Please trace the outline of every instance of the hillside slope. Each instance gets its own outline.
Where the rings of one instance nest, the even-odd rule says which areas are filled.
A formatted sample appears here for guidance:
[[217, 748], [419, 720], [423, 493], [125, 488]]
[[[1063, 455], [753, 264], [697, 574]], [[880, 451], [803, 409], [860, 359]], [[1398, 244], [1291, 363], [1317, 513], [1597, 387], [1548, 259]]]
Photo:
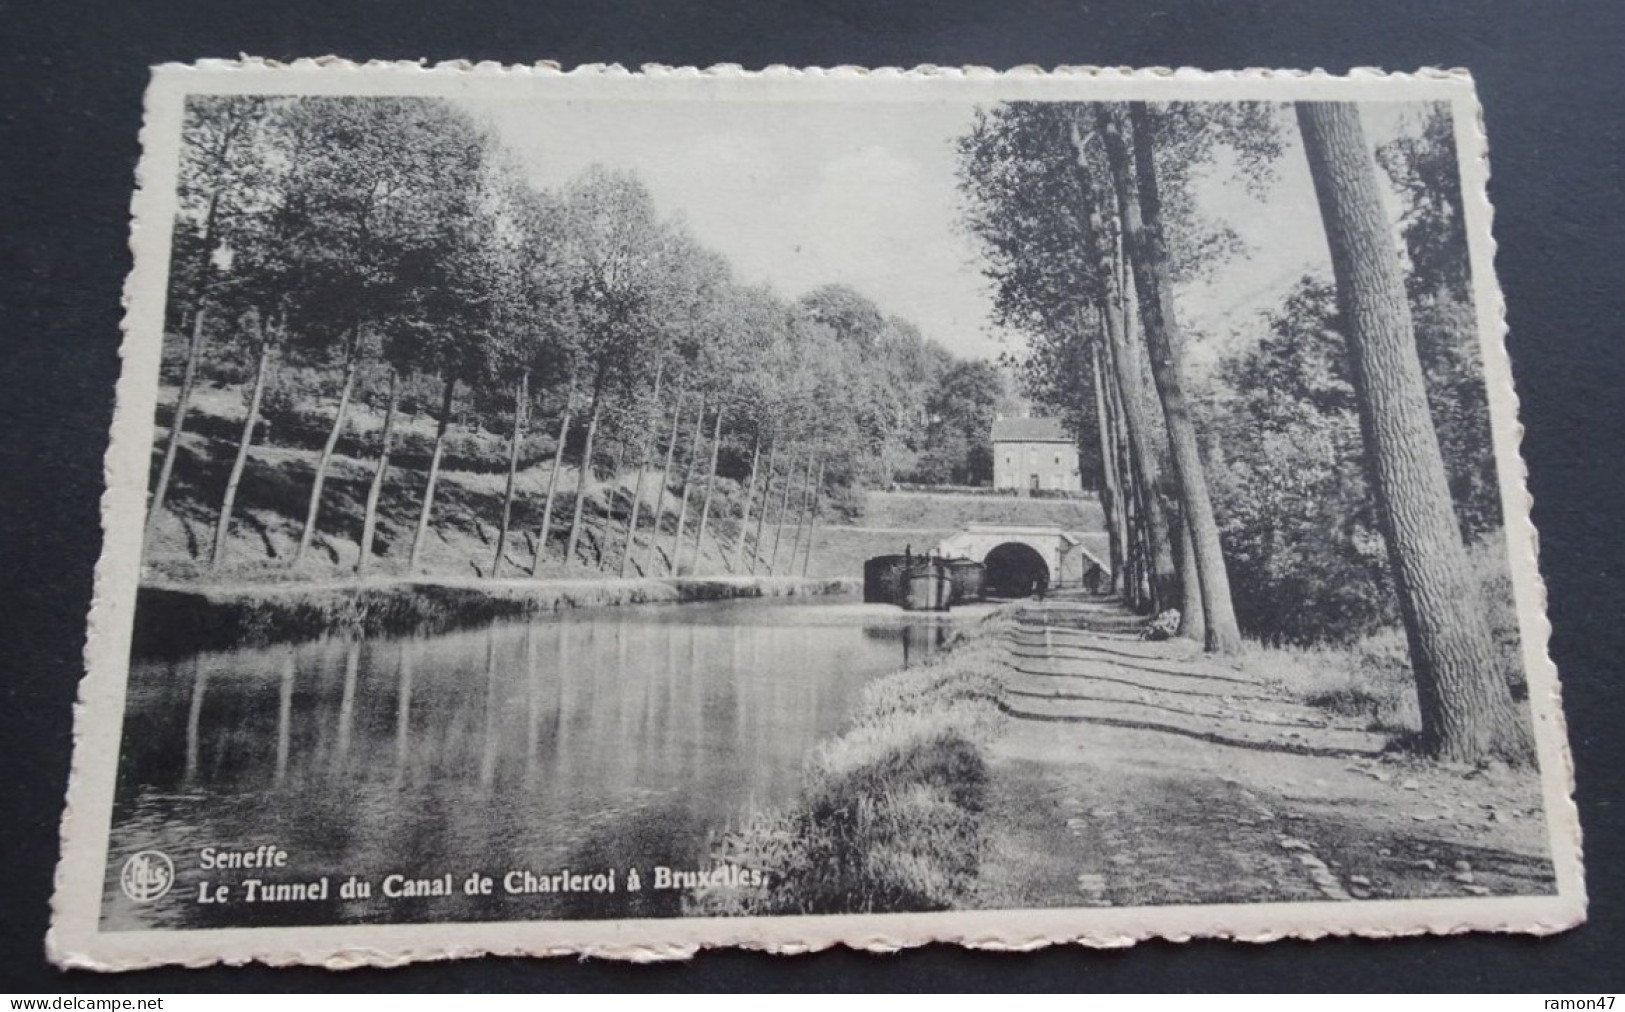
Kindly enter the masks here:
[[[313, 548], [296, 568], [292, 565], [313, 479], [319, 427], [267, 426], [251, 450], [240, 488], [225, 561], [216, 573], [209, 565], [219, 504], [241, 424], [242, 400], [229, 391], [200, 391], [189, 417], [165, 511], [155, 526], [146, 553], [147, 575], [160, 580], [261, 581], [345, 578], [355, 570], [367, 491], [376, 463], [367, 452], [382, 426], [376, 411], [358, 404], [331, 464]], [[798, 540], [793, 509], [781, 533], [775, 512], [763, 528], [757, 575], [776, 575], [856, 577], [869, 557], [908, 550], [923, 553], [968, 523], [1054, 524], [1096, 542], [1102, 523], [1099, 502], [920, 492], [868, 492], [851, 518], [841, 517], [832, 504], [822, 511], [809, 559], [804, 535]], [[377, 576], [482, 577], [492, 569], [506, 476], [486, 459], [506, 456], [505, 441], [483, 430], [453, 427], [465, 456], [488, 465], [466, 470], [455, 453], [441, 471], [428, 536], [416, 571], [407, 564], [422, 495], [433, 426], [427, 417], [404, 415], [398, 429], [403, 452], [393, 456], [380, 497], [377, 546], [368, 573]], [[575, 560], [566, 565], [564, 554], [578, 474], [568, 459], [558, 477], [549, 542], [538, 576], [618, 575], [638, 471], [589, 481], [583, 504], [583, 531]], [[690, 495], [679, 574], [716, 576], [751, 570], [749, 553], [735, 566], [744, 496], [740, 481], [718, 477], [702, 553], [692, 554], [706, 482], [697, 479]], [[502, 568], [509, 577], [530, 572], [552, 467], [551, 438], [539, 433], [517, 478], [510, 534]], [[674, 474], [657, 526], [652, 517], [660, 473], [644, 472], [639, 527], [628, 576], [668, 576], [681, 501], [681, 473]], [[155, 469], [168, 428], [159, 425], [152, 453]], [[752, 516], [746, 535], [752, 549], [758, 517]]]

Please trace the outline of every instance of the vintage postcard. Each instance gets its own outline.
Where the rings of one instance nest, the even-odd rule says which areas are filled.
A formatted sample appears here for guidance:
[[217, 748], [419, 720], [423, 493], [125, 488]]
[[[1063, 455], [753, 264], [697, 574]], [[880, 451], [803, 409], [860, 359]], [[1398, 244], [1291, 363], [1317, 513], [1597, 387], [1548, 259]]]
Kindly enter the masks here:
[[1562, 930], [1584, 919], [1579, 833], [1495, 277], [1485, 138], [1470, 76], [1259, 72], [526, 68], [247, 61], [159, 67], [148, 91], [104, 525], [49, 950], [59, 965], [105, 969], [255, 960], [340, 967], [493, 953], [671, 959], [717, 945], [795, 952], [824, 947], [1124, 945], [1139, 939]]

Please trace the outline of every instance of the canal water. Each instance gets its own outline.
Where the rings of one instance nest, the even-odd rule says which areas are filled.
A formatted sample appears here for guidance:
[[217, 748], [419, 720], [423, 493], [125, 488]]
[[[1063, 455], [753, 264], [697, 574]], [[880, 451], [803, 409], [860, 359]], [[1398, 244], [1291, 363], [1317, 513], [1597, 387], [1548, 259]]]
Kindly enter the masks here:
[[[302, 643], [138, 662], [132, 666], [105, 891], [104, 925], [111, 930], [166, 927], [679, 915], [680, 892], [650, 888], [657, 868], [707, 869], [714, 840], [756, 811], [794, 799], [809, 751], [847, 722], [866, 682], [940, 650], [949, 626], [838, 598], [635, 606], [580, 611], [435, 636], [358, 640], [328, 637]], [[121, 886], [121, 871], [137, 852], [158, 852], [173, 866], [172, 887], [160, 897], [135, 903]], [[270, 900], [272, 884], [296, 898]], [[645, 888], [628, 889], [633, 868]]]

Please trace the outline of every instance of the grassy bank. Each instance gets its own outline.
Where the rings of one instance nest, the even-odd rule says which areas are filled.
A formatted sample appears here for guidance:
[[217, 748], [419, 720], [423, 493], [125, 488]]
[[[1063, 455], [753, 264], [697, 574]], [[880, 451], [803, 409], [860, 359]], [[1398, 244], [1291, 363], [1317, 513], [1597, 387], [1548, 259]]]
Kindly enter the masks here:
[[1420, 714], [1402, 630], [1383, 630], [1352, 643], [1303, 646], [1249, 644], [1245, 664], [1291, 698], [1334, 716], [1359, 720], [1365, 729], [1387, 735], [1396, 744], [1404, 744], [1420, 730]]
[[[1253, 644], [1246, 664], [1300, 701], [1337, 716], [1362, 720], [1366, 729], [1387, 734], [1396, 747], [1412, 748], [1422, 727], [1415, 678], [1403, 629], [1397, 626], [1376, 630], [1351, 642], [1302, 646]], [[1518, 619], [1499, 538], [1482, 540], [1470, 548], [1469, 555], [1482, 609], [1495, 650], [1491, 660], [1516, 702], [1528, 699]]]
[[581, 607], [841, 594], [854, 591], [859, 585], [853, 580], [754, 577], [658, 579], [496, 580], [451, 579], [219, 586], [146, 585], [139, 589], [134, 646], [137, 656], [153, 656], [302, 639], [326, 633], [382, 635], [411, 632], [426, 634]]
[[992, 672], [1003, 656], [998, 634], [1014, 619], [997, 613], [961, 635], [950, 651], [925, 665], [891, 674], [867, 686], [852, 725], [812, 755], [800, 797], [786, 809], [762, 813], [718, 843], [715, 860], [765, 872], [763, 885], [709, 888], [689, 899], [689, 913], [719, 915], [911, 911], [952, 908], [974, 882], [985, 845], [983, 817], [989, 778], [984, 749], [1001, 718], [992, 700], [997, 687]]

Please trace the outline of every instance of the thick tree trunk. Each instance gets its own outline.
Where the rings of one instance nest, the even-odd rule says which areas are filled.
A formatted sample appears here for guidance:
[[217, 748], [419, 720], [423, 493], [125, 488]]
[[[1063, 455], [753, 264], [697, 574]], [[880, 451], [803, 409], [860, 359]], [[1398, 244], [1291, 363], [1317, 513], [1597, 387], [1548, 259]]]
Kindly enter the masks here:
[[1155, 489], [1158, 470], [1140, 392], [1142, 384], [1137, 358], [1138, 348], [1127, 346], [1124, 324], [1124, 312], [1121, 303], [1109, 298], [1099, 307], [1107, 321], [1108, 338], [1112, 345], [1112, 357], [1120, 392], [1119, 400], [1135, 472], [1138, 505], [1148, 556], [1145, 560], [1150, 591], [1147, 602], [1153, 612], [1159, 612], [1172, 604], [1171, 589], [1163, 575], [1174, 570], [1168, 540], [1169, 526]]
[[1179, 537], [1175, 544], [1176, 550], [1176, 563], [1179, 575], [1181, 594], [1181, 613], [1180, 622], [1176, 632], [1176, 636], [1206, 644], [1205, 608], [1201, 594], [1201, 575], [1196, 563], [1193, 532], [1187, 515], [1182, 511], [1178, 522]]
[[750, 571], [754, 576], [761, 561], [762, 534], [771, 499], [772, 485], [776, 462], [777, 437], [770, 445], [770, 451], [766, 469], [762, 492], [763, 500], [758, 515], [751, 553]]
[[443, 399], [427, 477], [409, 560], [409, 571], [416, 573], [420, 562], [421, 554], [427, 536], [445, 440], [449, 429], [456, 382], [456, 378], [446, 378], [444, 386]]
[[1154, 380], [1166, 423], [1173, 471], [1183, 513], [1190, 528], [1205, 620], [1205, 647], [1209, 652], [1234, 653], [1242, 647], [1231, 596], [1228, 576], [1198, 443], [1183, 389], [1181, 338], [1175, 313], [1154, 160], [1155, 127], [1145, 102], [1129, 103], [1134, 135], [1132, 156], [1124, 139], [1122, 113], [1104, 112], [1102, 132], [1118, 198], [1120, 216]]
[[[708, 527], [710, 510], [714, 495], [717, 473], [720, 445], [720, 434], [725, 412], [719, 407], [714, 422], [708, 475], [700, 516], [694, 551], [694, 571], [697, 575], [700, 569], [704, 542]], [[720, 556], [720, 541], [718, 544]]]
[[817, 528], [817, 522], [820, 504], [819, 496], [823, 486], [824, 464], [820, 461], [817, 471], [817, 477], [811, 487], [811, 503], [808, 524], [808, 537], [806, 550], [803, 560], [801, 575], [805, 578], [808, 574]]
[[1138, 479], [1130, 448], [1114, 349], [1104, 331], [1105, 319], [1102, 315], [1103, 352], [1107, 402], [1111, 421], [1120, 487], [1119, 514], [1121, 518], [1124, 574], [1120, 589], [1125, 601], [1136, 610], [1144, 609], [1149, 603], [1142, 589], [1142, 532], [1144, 517]]
[[530, 370], [522, 371], [516, 390], [512, 424], [513, 428], [510, 449], [510, 457], [500, 523], [490, 575], [493, 579], [498, 577], [503, 563], [506, 543], [510, 528], [513, 501], [515, 493], [519, 455], [524, 434], [525, 409], [529, 398], [529, 386]]
[[768, 568], [769, 575], [777, 575], [777, 558], [784, 531], [786, 515], [796, 471], [793, 452], [788, 460], [781, 499], [776, 519], [776, 528]]
[[744, 555], [760, 459], [760, 435], [759, 430], [754, 437], [752, 462], [743, 503], [741, 520], [738, 526], [732, 569], [736, 573], [744, 572]]
[[680, 431], [683, 403], [687, 391], [679, 391], [674, 406], [671, 428], [652, 518], [652, 527], [644, 570], [645, 574], [653, 572], [659, 537], [665, 499], [667, 495]]
[[695, 469], [703, 435], [703, 423], [705, 412], [705, 401], [702, 397], [697, 411], [694, 430], [690, 445], [689, 455], [685, 470], [677, 522], [673, 538], [669, 563], [671, 576], [679, 575], [680, 565], [680, 553], [686, 527], [688, 502], [695, 475]]
[[593, 453], [595, 438], [601, 415], [602, 403], [601, 388], [595, 385], [584, 448], [578, 471], [572, 520], [564, 559], [567, 566], [574, 565], [583, 526], [584, 503], [588, 483], [593, 477]]
[[1102, 478], [1100, 492], [1100, 498], [1108, 535], [1108, 555], [1110, 570], [1109, 591], [1115, 593], [1121, 576], [1124, 556], [1122, 534], [1120, 492], [1121, 486], [1117, 473], [1117, 462], [1113, 444], [1112, 422], [1102, 374], [1104, 363], [1099, 340], [1092, 347], [1093, 396], [1097, 425]]
[[552, 513], [570, 425], [575, 386], [575, 380], [572, 375], [560, 421], [554, 459], [545, 496], [543, 513], [530, 575], [536, 576], [544, 559], [551, 532]]
[[1113, 592], [1126, 596], [1134, 533], [1137, 523], [1133, 477], [1128, 460], [1128, 452], [1115, 392], [1116, 381], [1109, 371], [1109, 363], [1103, 363], [1108, 370], [1105, 377], [1107, 414], [1110, 425], [1110, 445], [1117, 486], [1116, 518], [1120, 571], [1113, 577]]
[[[1173, 607], [1180, 593], [1178, 568], [1173, 559], [1176, 531], [1164, 494], [1169, 464], [1165, 426], [1160, 423], [1160, 402], [1148, 374], [1149, 362], [1142, 342], [1136, 335], [1133, 288], [1126, 257], [1119, 246], [1120, 266], [1120, 302], [1124, 347], [1130, 350], [1132, 380], [1137, 384], [1133, 396], [1145, 429], [1145, 442], [1149, 459], [1150, 474], [1141, 473], [1135, 460], [1138, 507], [1146, 519], [1142, 525], [1142, 576], [1145, 586], [1142, 599], [1149, 608], [1154, 603], [1159, 610]], [[1155, 518], [1157, 537], [1154, 545], [1149, 528]]]
[[[665, 361], [663, 357], [657, 369], [652, 396], [654, 416], [651, 420], [651, 430], [640, 437], [638, 451], [637, 473], [634, 485], [630, 516], [627, 526], [625, 542], [618, 575], [623, 579], [629, 576], [635, 544], [635, 538], [640, 517], [641, 498], [652, 445], [658, 434], [653, 430], [660, 420], [659, 405]], [[658, 515], [655, 526], [658, 532]]]
[[262, 332], [262, 337], [250, 399], [236, 454], [228, 478], [217, 523], [211, 559], [211, 569], [218, 570], [225, 560], [236, 496], [259, 418], [264, 389], [268, 378], [273, 350]]
[[153, 532], [164, 507], [192, 395], [205, 341], [204, 337], [208, 306], [200, 302], [193, 313], [192, 330], [188, 345], [187, 359], [165, 450], [148, 512], [146, 526], [146, 543], [149, 548]]
[[1471, 763], [1495, 755], [1523, 761], [1530, 757], [1529, 731], [1517, 712], [1498, 664], [1453, 510], [1442, 455], [1431, 416], [1395, 241], [1381, 205], [1378, 173], [1354, 103], [1299, 102], [1296, 109], [1311, 172], [1323, 216], [1353, 367], [1353, 382], [1418, 689], [1424, 746], [1437, 758]]
[[299, 543], [293, 558], [293, 565], [301, 562], [313, 541], [316, 532], [326, 476], [346, 421], [348, 408], [359, 367], [358, 359], [353, 348], [347, 356], [344, 374], [334, 420], [316, 465], [305, 519]]
[[1125, 545], [1128, 558], [1132, 591], [1130, 595], [1131, 603], [1139, 610], [1150, 610], [1154, 604], [1152, 591], [1154, 582], [1150, 539], [1147, 533], [1150, 523], [1147, 511], [1146, 484], [1133, 451], [1126, 414], [1125, 399], [1118, 377], [1115, 352], [1108, 343], [1107, 350], [1109, 379], [1108, 394], [1115, 415], [1119, 470], [1124, 488]]
[[390, 368], [389, 395], [384, 424], [381, 436], [381, 450], [366, 500], [359, 556], [356, 566], [356, 575], [363, 575], [370, 561], [376, 529], [378, 504], [388, 468], [394, 426], [398, 408], [399, 374], [395, 369]]

